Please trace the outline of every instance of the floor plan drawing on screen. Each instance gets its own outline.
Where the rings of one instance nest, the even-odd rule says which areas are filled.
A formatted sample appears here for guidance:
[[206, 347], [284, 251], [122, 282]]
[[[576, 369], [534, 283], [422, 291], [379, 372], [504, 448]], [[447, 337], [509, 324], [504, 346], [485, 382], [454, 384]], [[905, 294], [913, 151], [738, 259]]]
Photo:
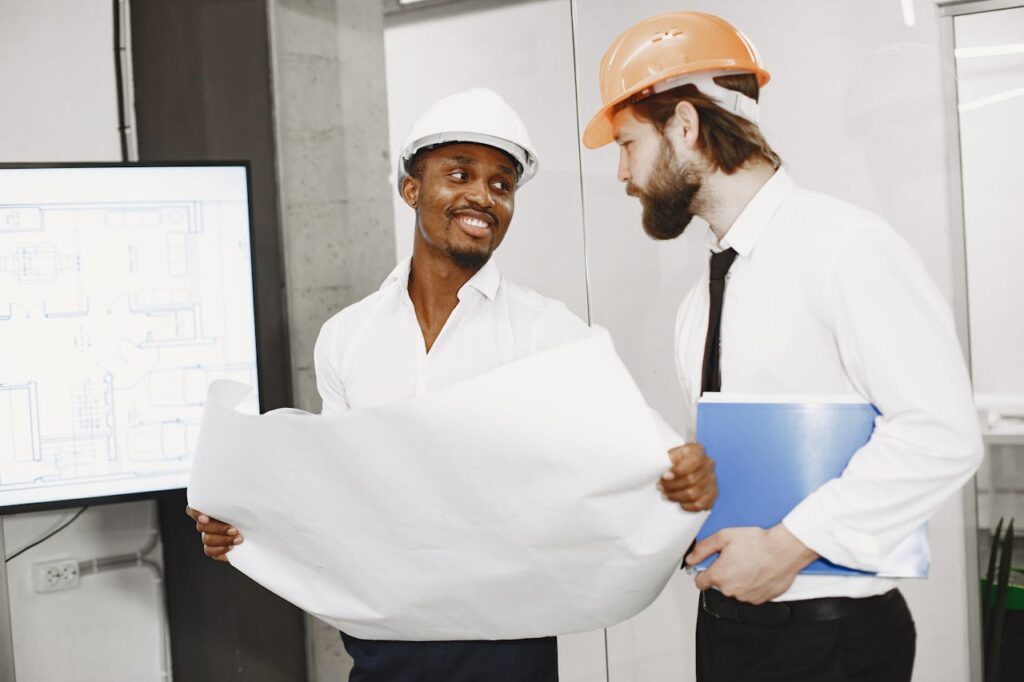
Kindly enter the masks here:
[[[257, 385], [247, 191], [244, 167], [120, 167], [0, 170], [0, 340], [0, 505], [163, 489], [185, 485], [208, 384], [225, 377]], [[13, 191], [5, 181], [15, 172], [23, 192]]]

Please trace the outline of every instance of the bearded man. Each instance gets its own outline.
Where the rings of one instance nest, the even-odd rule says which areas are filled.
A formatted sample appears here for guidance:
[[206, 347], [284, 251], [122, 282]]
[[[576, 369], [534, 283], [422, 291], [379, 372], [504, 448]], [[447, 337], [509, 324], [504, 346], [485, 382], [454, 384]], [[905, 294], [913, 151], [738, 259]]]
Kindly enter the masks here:
[[[583, 142], [592, 149], [614, 141], [620, 146], [618, 177], [643, 206], [643, 230], [654, 239], [675, 239], [699, 216], [708, 224], [709, 264], [680, 306], [676, 328], [676, 364], [692, 411], [703, 392], [846, 396], [871, 402], [881, 413], [870, 441], [855, 453], [842, 475], [818, 488], [772, 528], [728, 528], [696, 544], [686, 561], [694, 565], [717, 553], [719, 557], [695, 579], [702, 592], [697, 621], [697, 678], [702, 682], [787, 681], [910, 682], [917, 636], [910, 612], [894, 581], [872, 574], [885, 570], [888, 560], [975, 471], [981, 460], [982, 445], [968, 377], [949, 308], [912, 248], [881, 218], [837, 199], [799, 188], [761, 133], [757, 115], [759, 94], [770, 77], [748, 38], [720, 17], [696, 12], [674, 12], [646, 19], [622, 34], [605, 53], [600, 72], [603, 106], [586, 128]], [[865, 572], [854, 576], [800, 574], [817, 557]]]

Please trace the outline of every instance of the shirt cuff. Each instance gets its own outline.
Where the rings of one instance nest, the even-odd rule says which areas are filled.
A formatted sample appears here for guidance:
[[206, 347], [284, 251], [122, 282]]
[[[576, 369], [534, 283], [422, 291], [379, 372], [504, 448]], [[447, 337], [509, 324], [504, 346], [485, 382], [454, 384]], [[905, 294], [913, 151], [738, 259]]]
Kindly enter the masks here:
[[832, 520], [820, 499], [813, 495], [804, 500], [783, 519], [782, 525], [802, 543], [825, 559], [840, 566], [859, 570], [875, 572], [879, 571], [885, 558], [880, 543], [873, 535], [845, 527]]

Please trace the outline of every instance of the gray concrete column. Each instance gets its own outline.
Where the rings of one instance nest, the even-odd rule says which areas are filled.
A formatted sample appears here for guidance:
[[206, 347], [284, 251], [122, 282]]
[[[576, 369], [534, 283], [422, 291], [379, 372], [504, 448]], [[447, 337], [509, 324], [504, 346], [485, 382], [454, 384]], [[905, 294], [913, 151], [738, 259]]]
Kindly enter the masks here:
[[285, 268], [295, 402], [303, 409], [318, 409], [312, 362], [313, 345], [321, 324], [332, 314], [376, 289], [395, 263], [388, 141], [381, 0], [272, 0], [271, 7], [274, 90]]
[[[329, 316], [375, 290], [394, 265], [395, 258], [388, 144], [382, 5], [380, 0], [270, 0], [269, 7], [271, 23], [275, 106], [284, 256], [294, 396], [297, 407], [312, 411], [320, 410], [313, 366], [313, 346], [320, 327]], [[311, 677], [316, 682], [343, 682], [351, 665], [335, 630], [309, 617], [307, 624]]]

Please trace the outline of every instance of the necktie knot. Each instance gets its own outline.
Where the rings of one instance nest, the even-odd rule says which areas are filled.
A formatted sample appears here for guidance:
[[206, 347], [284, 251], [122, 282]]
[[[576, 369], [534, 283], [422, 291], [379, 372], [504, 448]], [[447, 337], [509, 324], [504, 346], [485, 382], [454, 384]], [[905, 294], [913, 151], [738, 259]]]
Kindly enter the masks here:
[[732, 248], [720, 252], [711, 254], [710, 265], [710, 279], [715, 280], [720, 280], [724, 278], [736, 257], [738, 253]]

